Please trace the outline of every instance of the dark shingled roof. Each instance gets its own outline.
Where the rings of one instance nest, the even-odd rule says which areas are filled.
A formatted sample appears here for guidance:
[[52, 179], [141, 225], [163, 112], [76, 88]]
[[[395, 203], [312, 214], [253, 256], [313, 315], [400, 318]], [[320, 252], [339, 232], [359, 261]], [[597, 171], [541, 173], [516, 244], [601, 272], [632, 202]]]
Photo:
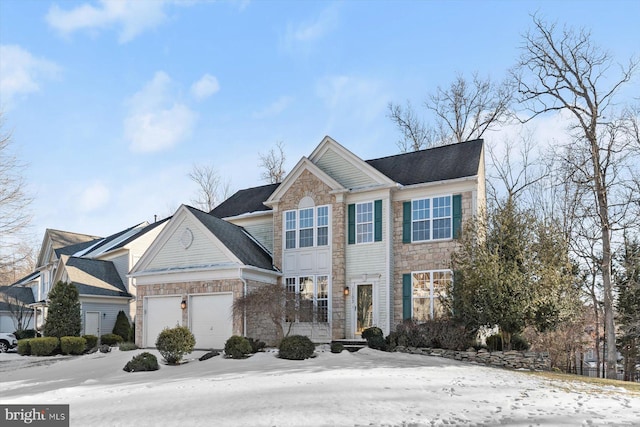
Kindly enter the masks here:
[[66, 255], [70, 256], [80, 251], [84, 250], [93, 245], [104, 239], [99, 238], [94, 240], [79, 243], [55, 249], [55, 254], [59, 259], [62, 255]]
[[202, 224], [206, 226], [230, 251], [236, 255], [243, 264], [257, 267], [268, 270], [274, 270], [272, 258], [270, 254], [250, 236], [243, 228], [192, 207], [186, 206]]
[[216, 217], [221, 218], [231, 217], [246, 213], [261, 211], [268, 211], [272, 209], [263, 204], [280, 184], [272, 184], [240, 190], [209, 212]]
[[[127, 291], [114, 265], [111, 261], [106, 261], [76, 257], [70, 257], [65, 264], [69, 279], [76, 287], [81, 295], [87, 295], [132, 297]], [[78, 274], [70, 269], [74, 267], [85, 274]]]
[[112, 248], [110, 249], [113, 250], [123, 247], [132, 241], [142, 236], [155, 228], [171, 219], [171, 217], [166, 217], [168, 218], [150, 224], [143, 228], [137, 233], [136, 233], [120, 243]]
[[84, 234], [65, 231], [53, 229], [47, 229], [48, 232], [51, 239], [53, 248], [57, 249], [69, 246], [96, 240], [102, 238], [98, 236], [93, 236]]
[[25, 305], [35, 302], [32, 291], [29, 287], [15, 286], [0, 286], [0, 311], [9, 311], [9, 304], [5, 299], [5, 295], [9, 297], [9, 301], [12, 303], [14, 298], [19, 302]]
[[433, 182], [473, 176], [477, 175], [483, 143], [482, 139], [448, 145], [366, 161], [370, 165], [396, 182], [405, 185]]

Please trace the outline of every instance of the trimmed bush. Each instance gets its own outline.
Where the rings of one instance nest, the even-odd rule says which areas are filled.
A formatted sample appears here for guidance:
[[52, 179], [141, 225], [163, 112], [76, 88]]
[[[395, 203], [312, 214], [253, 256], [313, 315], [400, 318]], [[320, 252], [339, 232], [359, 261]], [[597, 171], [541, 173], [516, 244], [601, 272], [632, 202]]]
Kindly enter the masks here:
[[331, 353], [340, 353], [344, 350], [344, 346], [342, 343], [338, 342], [332, 342], [330, 348]]
[[225, 357], [230, 358], [237, 359], [246, 358], [248, 354], [252, 353], [252, 348], [251, 344], [249, 340], [241, 336], [234, 335], [228, 339], [225, 343]]
[[487, 348], [490, 352], [501, 351], [503, 350], [503, 347], [502, 338], [500, 334], [495, 334], [486, 338], [486, 344]]
[[157, 358], [152, 354], [148, 352], [144, 352], [135, 356], [124, 366], [123, 370], [127, 372], [154, 371], [159, 369]]
[[86, 340], [86, 350], [89, 350], [94, 348], [97, 347], [98, 343], [98, 338], [97, 336], [88, 334], [89, 335], [85, 335], [81, 336]]
[[470, 338], [469, 334], [463, 327], [450, 320], [433, 320], [421, 324], [417, 324], [410, 320], [404, 322], [396, 327], [396, 331], [389, 334], [386, 340], [387, 349], [393, 349], [397, 346], [440, 348], [452, 350], [464, 350], [469, 347]]
[[101, 353], [107, 353], [111, 351], [111, 346], [105, 344], [101, 344], [98, 348]]
[[185, 327], [178, 326], [174, 328], [165, 328], [159, 335], [156, 341], [156, 348], [168, 364], [179, 364], [184, 355], [193, 351], [195, 344], [195, 338], [189, 329]]
[[26, 329], [24, 330], [15, 330], [14, 334], [18, 340], [30, 338], [35, 338], [37, 335], [37, 331], [34, 329]]
[[22, 339], [18, 341], [17, 351], [19, 355], [31, 355], [31, 350], [30, 343], [31, 339]]
[[30, 339], [29, 343], [31, 350], [31, 354], [37, 356], [47, 356], [51, 355], [55, 352], [59, 345], [59, 339], [55, 337], [41, 337]]
[[138, 349], [137, 345], [135, 343], [131, 342], [124, 342], [119, 344], [119, 350], [122, 351], [129, 351], [133, 350]]
[[530, 346], [529, 344], [523, 336], [518, 334], [514, 334], [511, 338], [511, 344], [512, 350], [521, 351], [525, 351], [529, 350]]
[[284, 359], [295, 360], [301, 360], [312, 357], [315, 350], [315, 346], [311, 340], [308, 337], [299, 335], [293, 335], [282, 339], [279, 346], [279, 357]]
[[131, 332], [131, 325], [127, 316], [123, 310], [120, 310], [117, 315], [116, 321], [112, 331], [112, 333], [120, 336], [123, 342], [128, 340]]
[[266, 346], [265, 342], [262, 341], [258, 339], [251, 338], [247, 338], [248, 341], [251, 347], [251, 353], [256, 353], [263, 350]]
[[386, 350], [386, 344], [383, 333], [381, 329], [377, 327], [371, 327], [362, 331], [362, 338], [366, 339], [369, 347], [373, 349]]
[[124, 341], [122, 337], [119, 335], [111, 333], [112, 334], [107, 334], [101, 335], [100, 340], [101, 344], [105, 345], [114, 346]]
[[72, 354], [77, 355], [81, 354], [85, 351], [86, 345], [86, 340], [81, 337], [60, 337], [60, 347], [62, 354]]

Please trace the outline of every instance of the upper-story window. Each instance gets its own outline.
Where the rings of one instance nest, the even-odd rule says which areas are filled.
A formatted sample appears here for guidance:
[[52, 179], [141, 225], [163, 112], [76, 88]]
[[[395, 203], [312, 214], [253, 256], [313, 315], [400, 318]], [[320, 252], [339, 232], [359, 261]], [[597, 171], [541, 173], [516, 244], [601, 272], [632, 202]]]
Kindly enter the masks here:
[[368, 243], [373, 241], [373, 202], [367, 202], [365, 203], [360, 203], [356, 204], [356, 243]]
[[285, 249], [304, 248], [318, 246], [327, 246], [329, 239], [329, 206], [319, 206], [287, 211], [284, 214], [285, 242]]
[[378, 242], [382, 241], [382, 200], [375, 200], [366, 202], [349, 204], [347, 209], [348, 221], [348, 244], [361, 244], [365, 243]]
[[451, 238], [452, 234], [452, 208], [451, 195], [431, 198], [412, 200], [412, 240], [417, 241], [447, 239]]

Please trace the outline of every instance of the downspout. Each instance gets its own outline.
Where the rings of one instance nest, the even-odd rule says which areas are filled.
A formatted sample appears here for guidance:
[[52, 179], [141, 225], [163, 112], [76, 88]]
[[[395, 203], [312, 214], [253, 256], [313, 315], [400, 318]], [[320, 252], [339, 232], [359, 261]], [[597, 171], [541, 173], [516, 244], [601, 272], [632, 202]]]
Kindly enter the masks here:
[[[239, 268], [238, 271], [241, 282], [242, 280], [243, 286], [243, 297], [247, 297], [248, 285], [246, 279], [244, 279], [242, 272], [242, 268]], [[243, 336], [246, 337], [247, 335], [247, 325], [246, 310], [246, 306], [243, 310]]]

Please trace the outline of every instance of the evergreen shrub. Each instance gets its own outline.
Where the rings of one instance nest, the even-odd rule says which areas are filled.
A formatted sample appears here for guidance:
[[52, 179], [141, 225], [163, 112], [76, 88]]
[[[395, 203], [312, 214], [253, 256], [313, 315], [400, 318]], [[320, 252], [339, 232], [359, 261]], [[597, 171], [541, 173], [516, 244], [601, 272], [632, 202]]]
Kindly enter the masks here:
[[101, 335], [100, 340], [101, 344], [105, 345], [114, 346], [124, 341], [122, 337], [121, 336], [116, 334], [110, 333], [111, 334], [107, 334]]
[[81, 336], [85, 339], [86, 343], [86, 350], [89, 350], [94, 348], [97, 347], [98, 343], [98, 337], [94, 335], [89, 334]]
[[344, 350], [344, 346], [342, 343], [338, 342], [332, 342], [330, 348], [331, 353], [340, 353]]
[[123, 342], [118, 345], [120, 351], [129, 351], [133, 350], [138, 349], [138, 347], [135, 343], [131, 342]]
[[70, 354], [77, 355], [81, 354], [85, 351], [86, 347], [86, 340], [81, 337], [60, 337], [60, 347], [62, 354]]
[[239, 359], [247, 357], [248, 354], [252, 353], [252, 347], [251, 342], [247, 339], [241, 336], [234, 335], [229, 338], [225, 343], [224, 353], [227, 358]]
[[131, 332], [131, 325], [127, 316], [123, 310], [120, 310], [117, 315], [116, 321], [112, 331], [112, 333], [120, 336], [123, 342], [129, 340]]
[[49, 356], [53, 354], [59, 346], [59, 339], [56, 337], [40, 337], [31, 339], [29, 343], [32, 355], [37, 356]]
[[25, 338], [26, 339], [22, 339], [18, 340], [17, 352], [21, 355], [31, 355], [31, 350], [30, 343], [31, 339]]
[[124, 366], [123, 370], [127, 372], [154, 371], [159, 369], [158, 362], [156, 356], [148, 352], [144, 352], [135, 356]]
[[309, 358], [313, 356], [315, 350], [315, 346], [313, 343], [308, 337], [300, 335], [293, 335], [282, 339], [279, 346], [279, 357], [284, 359], [295, 360], [301, 360]]
[[156, 348], [168, 364], [179, 364], [184, 355], [193, 351], [195, 344], [195, 338], [191, 332], [187, 327], [177, 326], [173, 328], [165, 328], [159, 335], [156, 341]]

